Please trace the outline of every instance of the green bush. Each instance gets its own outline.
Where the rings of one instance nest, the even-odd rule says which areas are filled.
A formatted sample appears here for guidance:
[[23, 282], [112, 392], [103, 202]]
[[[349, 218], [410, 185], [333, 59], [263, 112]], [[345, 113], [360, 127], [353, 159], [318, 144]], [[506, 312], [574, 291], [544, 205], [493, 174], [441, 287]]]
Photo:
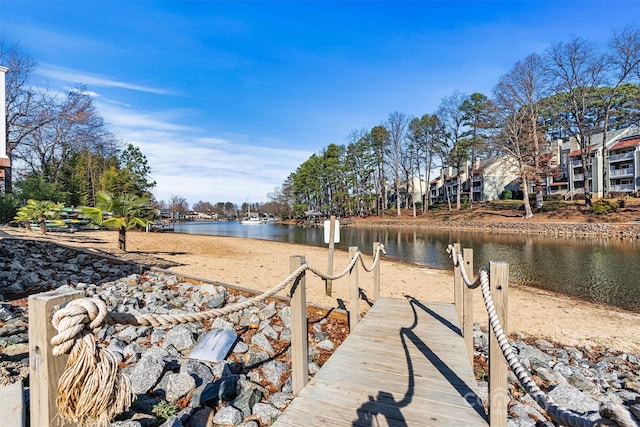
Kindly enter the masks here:
[[599, 215], [612, 213], [617, 211], [616, 205], [612, 202], [606, 199], [599, 199], [594, 201], [590, 207], [588, 211], [590, 214], [594, 214]]
[[549, 200], [545, 202], [543, 206], [540, 210], [540, 212], [550, 212], [558, 210], [569, 205], [566, 202], [557, 200]]
[[170, 403], [166, 401], [162, 400], [153, 407], [152, 412], [158, 417], [165, 420], [175, 414], [179, 412], [179, 408], [177, 406]]
[[20, 204], [20, 202], [16, 196], [12, 192], [0, 198], [0, 224], [8, 223], [12, 221]]
[[511, 200], [513, 196], [512, 192], [510, 189], [506, 189], [504, 190], [503, 190], [500, 196], [501, 199], [504, 200]]

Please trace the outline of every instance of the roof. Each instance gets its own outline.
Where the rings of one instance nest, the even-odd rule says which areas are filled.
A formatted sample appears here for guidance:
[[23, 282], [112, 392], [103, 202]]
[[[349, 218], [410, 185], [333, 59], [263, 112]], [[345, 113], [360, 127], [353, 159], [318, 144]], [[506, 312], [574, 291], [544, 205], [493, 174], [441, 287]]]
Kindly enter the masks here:
[[[636, 126], [631, 126], [624, 129], [611, 131], [607, 132], [606, 146], [613, 145], [606, 148], [613, 149], [617, 143], [616, 141], [620, 142], [624, 139], [638, 136], [640, 131]], [[592, 144], [587, 150], [588, 153], [594, 150], [602, 149], [603, 132], [599, 134], [592, 135], [590, 140]], [[568, 155], [570, 157], [574, 157], [580, 155], [581, 151], [580, 149], [571, 151]]]
[[626, 139], [628, 140], [623, 140], [617, 143], [610, 148], [610, 150], [615, 150], [620, 149], [637, 146], [640, 145], [640, 137], [635, 137], [637, 138]]
[[[578, 156], [581, 154], [581, 149], [571, 151], [568, 155], [569, 157], [573, 157]], [[594, 144], [587, 148], [587, 153], [589, 153], [595, 149], [599, 148], [598, 146]]]

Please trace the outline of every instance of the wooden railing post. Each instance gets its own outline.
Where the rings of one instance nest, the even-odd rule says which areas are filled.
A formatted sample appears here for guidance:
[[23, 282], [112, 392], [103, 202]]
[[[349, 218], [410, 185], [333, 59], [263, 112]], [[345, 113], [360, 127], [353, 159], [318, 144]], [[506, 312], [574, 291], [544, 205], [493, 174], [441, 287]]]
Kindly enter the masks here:
[[[463, 315], [462, 328], [464, 341], [470, 360], [472, 367], [474, 362], [473, 331], [473, 290], [463, 283], [463, 299]], [[467, 276], [469, 280], [473, 280], [473, 249], [463, 249], [464, 265], [461, 267], [466, 269], [465, 270]]]
[[[353, 331], [359, 321], [359, 298], [360, 290], [359, 288], [358, 265], [356, 262], [349, 272], [350, 294], [350, 302], [349, 306], [350, 310], [349, 317], [349, 321], [350, 331]], [[358, 251], [358, 247], [351, 246], [349, 249], [350, 260], [352, 261]]]
[[[292, 370], [292, 386], [294, 395], [297, 395], [304, 387], [307, 383], [308, 379], [308, 343], [307, 322], [306, 299], [306, 283], [305, 272], [303, 272], [293, 283], [290, 289], [291, 327], [291, 348]], [[290, 271], [293, 272], [305, 261], [303, 256], [296, 255], [290, 257]]]
[[[503, 354], [496, 337], [491, 327], [489, 327], [489, 419], [491, 427], [506, 427], [507, 423], [507, 407], [508, 403], [507, 378], [507, 362]], [[491, 261], [490, 264], [490, 289], [497, 315], [504, 330], [507, 335], [508, 290], [509, 272], [508, 263]]]
[[462, 266], [458, 263], [457, 255], [460, 253], [460, 243], [454, 243], [454, 246], [456, 258], [454, 261], [454, 303], [456, 311], [459, 324], [462, 324], [462, 306], [463, 302], [462, 299], [462, 291], [463, 281], [461, 273]]
[[29, 371], [30, 393], [30, 425], [35, 426], [69, 426], [73, 424], [64, 423], [57, 415], [56, 401], [58, 380], [64, 371], [68, 356], [53, 356], [52, 351], [51, 340], [57, 333], [50, 321], [53, 314], [72, 300], [83, 297], [83, 292], [72, 290], [55, 290], [30, 296], [28, 300], [29, 314]]
[[[380, 266], [381, 262], [381, 256], [379, 256], [378, 261], [374, 267], [373, 276], [374, 283], [373, 284], [373, 299], [375, 303], [380, 296], [380, 274], [381, 270]], [[374, 260], [380, 246], [380, 242], [373, 242], [373, 250]]]

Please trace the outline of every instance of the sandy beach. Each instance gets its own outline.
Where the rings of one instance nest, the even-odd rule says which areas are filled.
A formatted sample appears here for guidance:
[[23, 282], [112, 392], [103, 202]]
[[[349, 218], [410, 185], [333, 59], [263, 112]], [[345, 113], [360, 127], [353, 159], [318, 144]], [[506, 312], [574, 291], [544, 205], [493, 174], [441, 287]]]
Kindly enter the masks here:
[[[303, 255], [309, 264], [323, 271], [327, 271], [328, 250], [323, 248], [249, 239], [169, 233], [128, 232], [127, 237], [127, 254], [117, 250], [117, 232], [99, 231], [68, 233], [50, 233], [44, 236], [36, 232], [1, 226], [0, 234], [19, 238], [40, 239], [83, 248], [162, 267], [180, 273], [261, 291], [269, 289], [284, 279], [289, 273], [289, 258], [293, 255]], [[565, 345], [605, 346], [625, 352], [640, 353], [640, 314], [602, 305], [590, 303], [533, 288], [511, 284], [509, 291], [509, 311], [508, 330], [539, 338], [543, 338]], [[434, 269], [393, 261], [391, 252], [387, 258], [383, 258], [381, 268], [381, 296], [400, 298], [407, 294], [423, 301], [453, 302], [453, 272]], [[332, 296], [326, 296], [324, 281], [307, 271], [307, 301], [326, 308], [343, 307], [349, 302], [349, 278], [345, 277], [334, 281]], [[474, 292], [474, 319], [486, 327], [486, 316], [479, 289]], [[347, 251], [335, 250], [333, 273], [343, 271], [350, 261]], [[373, 276], [360, 268], [359, 283], [365, 295], [372, 296]], [[365, 254], [365, 265], [371, 265], [372, 257]], [[359, 307], [364, 313], [368, 306], [364, 300]]]

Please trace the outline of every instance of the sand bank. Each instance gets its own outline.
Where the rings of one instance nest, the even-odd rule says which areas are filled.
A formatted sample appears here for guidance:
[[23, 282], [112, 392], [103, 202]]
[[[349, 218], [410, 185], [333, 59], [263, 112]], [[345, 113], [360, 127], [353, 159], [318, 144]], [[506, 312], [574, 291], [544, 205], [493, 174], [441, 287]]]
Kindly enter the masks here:
[[[42, 239], [85, 248], [164, 267], [176, 272], [257, 290], [267, 290], [289, 275], [289, 258], [293, 255], [303, 255], [310, 264], [326, 272], [329, 252], [324, 248], [239, 238], [166, 233], [128, 232], [127, 254], [117, 250], [117, 232], [101, 231], [70, 233], [50, 233], [43, 237], [39, 233], [2, 226], [1, 231], [14, 237]], [[509, 291], [509, 313], [508, 330], [555, 341], [564, 345], [601, 345], [627, 352], [640, 353], [640, 314], [579, 300], [533, 288], [512, 284]], [[426, 301], [453, 302], [453, 272], [434, 269], [398, 262], [385, 257], [381, 267], [381, 296], [400, 298], [407, 295]], [[349, 282], [347, 277], [334, 281], [332, 296], [326, 296], [324, 281], [307, 272], [307, 301], [327, 308], [342, 307], [349, 302]], [[475, 290], [474, 319], [486, 326], [486, 317], [479, 290]], [[348, 265], [349, 257], [346, 251], [337, 250], [334, 259], [334, 273], [341, 271]], [[366, 295], [372, 295], [373, 283], [372, 275], [360, 269], [360, 285]], [[372, 256], [365, 256], [366, 265], [371, 265]], [[360, 311], [366, 311], [367, 303], [362, 301]]]

